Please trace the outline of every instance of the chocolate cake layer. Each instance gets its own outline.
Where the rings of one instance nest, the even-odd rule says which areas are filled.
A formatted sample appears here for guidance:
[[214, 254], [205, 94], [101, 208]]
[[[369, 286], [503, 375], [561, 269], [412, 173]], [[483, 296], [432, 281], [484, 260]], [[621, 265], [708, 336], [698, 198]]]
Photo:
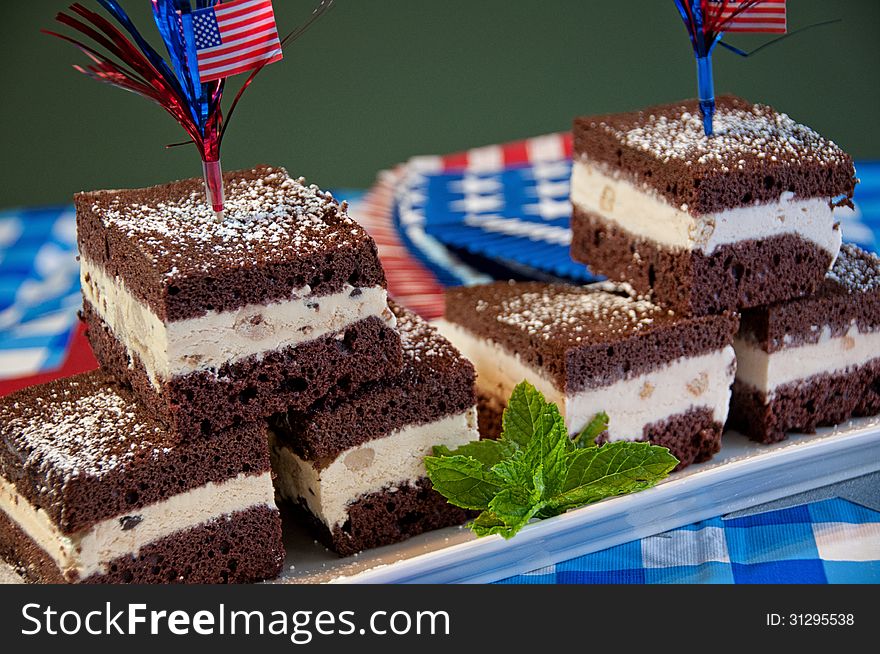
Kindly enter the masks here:
[[784, 440], [787, 432], [814, 433], [817, 427], [835, 425], [854, 417], [869, 416], [880, 413], [880, 357], [865, 365], [839, 373], [817, 375], [775, 389], [770, 397], [765, 393], [738, 382], [734, 384], [729, 425], [758, 442], [772, 443]]
[[166, 537], [143, 547], [136, 555], [117, 558], [109, 564], [107, 573], [91, 575], [85, 579], [64, 576], [53, 560], [4, 514], [0, 511], [0, 556], [11, 562], [17, 562], [17, 571], [28, 581], [47, 583], [79, 582], [84, 583], [188, 583], [192, 584], [247, 583], [276, 577], [281, 571], [284, 553], [281, 547], [281, 525], [278, 511], [265, 506], [242, 511]]
[[852, 198], [856, 180], [852, 159], [833, 142], [766, 105], [755, 105], [734, 96], [719, 96], [716, 101], [713, 137], [704, 135], [700, 111], [696, 99], [652, 107], [640, 111], [578, 118], [574, 123], [574, 158], [583, 157], [616, 171], [626, 179], [647, 187], [676, 207], [685, 205], [691, 213], [705, 214], [733, 207], [774, 201], [787, 191], [797, 198]]
[[818, 342], [826, 326], [832, 336], [842, 336], [854, 326], [863, 333], [880, 329], [880, 258], [851, 244], [844, 244], [832, 269], [811, 295], [784, 302], [777, 302], [742, 312], [740, 335], [766, 352], [771, 353], [789, 347]]
[[312, 526], [322, 544], [342, 556], [350, 556], [364, 550], [400, 542], [425, 532], [464, 523], [475, 514], [449, 504], [444, 497], [434, 491], [428, 478], [424, 477], [414, 483], [363, 496], [349, 507], [349, 520], [344, 524], [331, 529], [302, 506], [298, 511]]
[[[713, 413], [710, 409], [698, 408], [670, 417], [665, 420], [645, 426], [641, 438], [635, 439], [646, 441], [669, 449], [680, 462], [677, 470], [692, 464], [708, 460], [720, 450], [723, 425], [715, 420]], [[502, 417], [504, 405], [487, 396], [478, 393], [480, 401], [478, 405], [481, 438], [497, 439], [501, 435]], [[599, 438], [598, 443], [607, 442], [606, 438]]]
[[575, 207], [572, 218], [571, 258], [589, 265], [592, 271], [632, 285], [638, 292], [650, 296], [652, 300], [683, 315], [701, 315], [762, 305], [811, 293], [821, 283], [832, 261], [831, 253], [822, 248], [793, 234], [758, 240], [747, 240], [717, 247], [711, 254], [663, 247], [652, 241], [641, 238], [596, 215]]
[[131, 360], [125, 349], [87, 303], [83, 312], [88, 337], [96, 356], [108, 372], [133, 388], [137, 398], [181, 436], [208, 434], [229, 425], [257, 420], [291, 408], [302, 410], [329, 394], [350, 392], [365, 382], [394, 375], [400, 370], [402, 358], [399, 335], [384, 321], [374, 316], [358, 322], [340, 332], [293, 347], [256, 356], [221, 367], [217, 372], [198, 372], [172, 378], [162, 383], [158, 393], [139, 359]]
[[205, 201], [204, 180], [192, 179], [145, 189], [81, 193], [76, 196], [78, 239], [82, 255], [102, 268], [109, 277], [122, 279], [126, 288], [161, 320], [180, 320], [289, 298], [293, 290], [306, 288], [317, 297], [339, 292], [346, 284], [355, 287], [385, 287], [385, 279], [373, 240], [328, 193], [290, 178], [283, 168], [262, 167], [225, 174], [226, 206], [224, 219], [218, 222]]
[[396, 317], [403, 348], [403, 365], [396, 375], [388, 375], [380, 381], [367, 382], [355, 391], [336, 388], [336, 392], [328, 393], [307, 410], [293, 410], [274, 416], [270, 421], [274, 431], [298, 456], [309, 461], [329, 461], [348, 449], [387, 435], [404, 427], [431, 423], [446, 416], [465, 412], [475, 405], [474, 385], [475, 373], [473, 366], [433, 327], [410, 311], [392, 303], [391, 308]]
[[177, 435], [170, 433], [149, 408], [139, 405], [127, 390], [116, 385], [107, 373], [96, 371], [20, 391], [0, 399], [0, 434], [4, 447], [0, 448], [0, 477], [14, 485], [17, 493], [44, 513], [63, 533], [73, 534], [114, 516], [131, 516], [134, 520], [145, 507], [211, 482], [220, 483], [241, 474], [269, 473], [270, 465], [266, 443], [266, 426], [261, 422], [243, 423], [203, 438], [181, 442]]
[[580, 287], [533, 282], [515, 283], [496, 282], [488, 285], [448, 289], [446, 296], [446, 320], [464, 328], [471, 334], [501, 345], [532, 367], [539, 370], [561, 390], [575, 392], [602, 386], [649, 371], [666, 362], [720, 350], [730, 343], [739, 321], [734, 314], [683, 318], [619, 287], [608, 285]]

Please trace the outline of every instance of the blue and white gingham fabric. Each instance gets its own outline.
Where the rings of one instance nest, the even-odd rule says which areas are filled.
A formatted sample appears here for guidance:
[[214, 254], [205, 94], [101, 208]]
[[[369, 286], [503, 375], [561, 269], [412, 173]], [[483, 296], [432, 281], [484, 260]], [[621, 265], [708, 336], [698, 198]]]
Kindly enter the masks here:
[[880, 583], [880, 513], [841, 499], [835, 498], [814, 503], [732, 519], [719, 517], [573, 559], [499, 582], [511, 584], [584, 583], [640, 584], [651, 583]]
[[[397, 194], [396, 218], [410, 227], [419, 227], [428, 236], [446, 246], [507, 265], [512, 264], [576, 282], [586, 282], [596, 280], [584, 266], [571, 260], [569, 250], [571, 239], [569, 190], [570, 160], [561, 160], [506, 168], [501, 164], [494, 170], [424, 173], [416, 171], [408, 176]], [[862, 162], [856, 165], [861, 182], [856, 191], [856, 212], [842, 214], [843, 239], [876, 251], [878, 242], [874, 232], [880, 232], [880, 163]], [[407, 243], [415, 254], [424, 260], [444, 284], [464, 283], [455, 279], [454, 271], [436, 270], [432, 260], [424, 255], [416, 243]]]
[[30, 375], [57, 368], [63, 360], [81, 302], [76, 247], [74, 214], [70, 206], [0, 213], [0, 379]]

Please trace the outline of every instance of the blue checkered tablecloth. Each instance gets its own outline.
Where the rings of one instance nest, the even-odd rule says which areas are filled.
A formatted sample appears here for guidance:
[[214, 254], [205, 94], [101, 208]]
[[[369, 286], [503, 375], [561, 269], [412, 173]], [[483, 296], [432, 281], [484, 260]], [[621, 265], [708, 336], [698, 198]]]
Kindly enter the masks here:
[[[880, 513], [838, 497], [742, 517], [719, 517], [513, 577], [501, 583], [750, 583], [755, 582], [880, 583]], [[415, 190], [406, 189], [404, 206], [397, 199], [396, 218], [438, 240], [485, 257], [497, 257], [558, 276], [580, 280], [588, 278], [583, 270], [568, 262], [562, 198], [567, 196], [565, 161], [536, 170], [523, 167], [488, 180], [466, 181], [467, 175], [417, 175]], [[80, 303], [73, 214], [69, 206], [0, 212], [0, 380], [54, 370], [64, 356]], [[856, 197], [859, 210], [844, 225], [845, 238], [875, 248], [875, 233], [880, 233], [880, 164], [859, 164], [863, 183]], [[423, 257], [415, 241], [402, 237], [413, 257]], [[529, 236], [528, 224], [539, 225], [537, 242]], [[495, 198], [473, 200], [471, 196], [490, 196]], [[523, 211], [522, 206], [535, 206], [535, 210]]]
[[528, 584], [557, 583], [611, 583], [616, 584], [679, 583], [880, 583], [880, 513], [839, 498], [736, 518], [719, 517], [566, 561], [558, 564], [506, 579], [499, 583]]

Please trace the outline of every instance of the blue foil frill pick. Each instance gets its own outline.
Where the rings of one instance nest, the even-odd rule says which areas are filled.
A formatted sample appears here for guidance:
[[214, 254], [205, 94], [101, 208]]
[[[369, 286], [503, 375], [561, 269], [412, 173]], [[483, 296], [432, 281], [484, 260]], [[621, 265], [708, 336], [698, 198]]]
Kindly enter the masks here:
[[713, 76], [712, 57], [711, 53], [703, 57], [697, 57], [698, 96], [699, 104], [703, 120], [704, 134], [710, 137], [713, 133], [713, 119], [715, 111], [714, 81]]
[[121, 6], [114, 0], [97, 0], [99, 4], [121, 24], [133, 39], [144, 55], [162, 76], [168, 84], [178, 92], [181, 96], [185, 96], [179, 80], [163, 58], [142, 36]]
[[188, 63], [188, 46], [184, 28], [183, 16], [191, 13], [191, 6], [189, 0], [152, 0], [154, 19], [161, 36], [166, 46], [171, 63], [183, 89], [183, 95], [187, 100], [192, 117], [204, 132], [209, 113], [209, 104], [207, 96], [198, 80], [193, 78], [192, 71]]
[[712, 52], [723, 34], [706, 33], [701, 1], [687, 0], [673, 0], [684, 22], [691, 41], [696, 59], [697, 69], [699, 106], [702, 114], [704, 131], [706, 136], [711, 136], [713, 132], [713, 119], [716, 105], [715, 100], [712, 60]]

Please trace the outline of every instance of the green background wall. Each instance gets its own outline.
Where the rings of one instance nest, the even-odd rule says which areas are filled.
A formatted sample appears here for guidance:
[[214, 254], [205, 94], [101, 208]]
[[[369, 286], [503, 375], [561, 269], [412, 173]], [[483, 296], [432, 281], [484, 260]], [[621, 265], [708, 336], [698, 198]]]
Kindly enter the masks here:
[[[225, 142], [223, 162], [227, 170], [263, 162], [280, 164], [324, 186], [366, 187], [378, 170], [417, 154], [438, 153], [565, 129], [575, 114], [623, 110], [695, 95], [694, 65], [687, 38], [671, 0], [613, 1], [553, 0], [338, 0], [337, 7], [302, 40], [288, 49], [285, 61], [266, 69], [241, 106]], [[179, 139], [182, 132], [163, 112], [135, 96], [80, 78], [69, 66], [84, 59], [75, 49], [38, 33], [67, 2], [41, 0], [2, 4], [0, 124], [3, 130], [0, 206], [65, 202], [76, 190], [144, 185], [200, 173], [197, 155], [189, 147], [167, 151], [161, 146]], [[790, 0], [789, 28], [838, 17], [842, 23], [807, 32], [745, 61], [720, 50], [716, 55], [716, 90], [770, 103], [836, 140], [858, 158], [880, 158], [880, 3], [876, 0]], [[310, 11], [312, 0], [274, 0], [282, 32], [299, 23]], [[147, 0], [122, 0], [146, 35], [155, 35]], [[766, 37], [734, 34], [729, 41], [750, 48]]]

